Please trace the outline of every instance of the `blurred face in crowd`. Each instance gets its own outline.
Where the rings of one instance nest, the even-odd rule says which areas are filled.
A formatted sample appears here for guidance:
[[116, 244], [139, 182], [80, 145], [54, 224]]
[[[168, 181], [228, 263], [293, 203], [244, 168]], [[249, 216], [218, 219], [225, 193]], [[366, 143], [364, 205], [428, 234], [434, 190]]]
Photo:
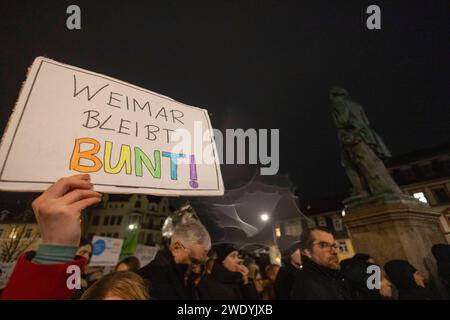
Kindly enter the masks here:
[[223, 265], [228, 271], [233, 272], [239, 272], [240, 268], [241, 258], [240, 260], [238, 251], [232, 251], [224, 260], [222, 263], [223, 263]]
[[202, 270], [201, 266], [202, 265], [198, 264], [199, 265], [196, 264], [192, 265], [192, 269], [191, 267], [192, 272], [198, 275], [200, 275]]
[[313, 241], [311, 249], [306, 249], [305, 254], [316, 263], [324, 267], [335, 270], [340, 270], [340, 265], [338, 259], [338, 249], [334, 239], [333, 235], [327, 232], [320, 230], [313, 230], [312, 233]]
[[389, 298], [392, 297], [392, 285], [390, 281], [385, 277], [382, 277], [380, 285], [380, 289], [379, 291], [381, 296]]
[[181, 242], [177, 242], [171, 246], [171, 251], [174, 257], [176, 264], [201, 264], [207, 259], [207, 255], [208, 251], [204, 246], [197, 244], [187, 247], [180, 243]]
[[267, 276], [268, 278], [271, 282], [275, 282], [276, 278], [280, 268], [280, 266], [276, 265], [272, 265], [268, 268], [267, 272]]
[[422, 287], [425, 288], [426, 286], [426, 278], [417, 271], [416, 271], [413, 276], [414, 276], [414, 279], [417, 285]]
[[299, 267], [302, 263], [301, 258], [301, 254], [300, 249], [298, 249], [292, 254], [291, 255], [291, 262], [294, 266]]
[[260, 273], [258, 272], [256, 272], [255, 275], [255, 280], [254, 278], [255, 283], [255, 287], [257, 292], [260, 293], [264, 291], [264, 288], [263, 279]]
[[89, 261], [92, 254], [92, 248], [90, 244], [85, 244], [87, 245], [80, 246], [77, 251], [76, 254], [76, 255], [85, 257], [88, 261]]
[[119, 263], [119, 265], [117, 266], [115, 271], [128, 271], [128, 266], [124, 263]]

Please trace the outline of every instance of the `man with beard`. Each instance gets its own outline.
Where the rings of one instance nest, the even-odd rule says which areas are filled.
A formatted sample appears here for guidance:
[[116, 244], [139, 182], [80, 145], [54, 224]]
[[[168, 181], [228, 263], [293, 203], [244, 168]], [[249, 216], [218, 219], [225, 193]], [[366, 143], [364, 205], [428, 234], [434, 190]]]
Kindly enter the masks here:
[[337, 255], [338, 249], [333, 235], [327, 228], [317, 227], [306, 231], [301, 235], [301, 244], [304, 254], [302, 263], [303, 269], [296, 279], [292, 292], [292, 299], [307, 300], [347, 300], [351, 299], [348, 287], [340, 272], [340, 267]]

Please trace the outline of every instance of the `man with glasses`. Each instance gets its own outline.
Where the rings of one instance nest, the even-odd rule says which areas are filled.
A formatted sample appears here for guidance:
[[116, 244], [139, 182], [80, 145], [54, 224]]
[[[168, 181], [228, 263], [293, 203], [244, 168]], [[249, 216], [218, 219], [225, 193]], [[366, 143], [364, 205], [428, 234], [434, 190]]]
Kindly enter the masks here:
[[301, 273], [297, 278], [292, 291], [292, 299], [323, 300], [337, 300], [350, 299], [350, 296], [347, 285], [339, 271], [340, 267], [338, 257], [338, 248], [333, 235], [327, 228], [317, 227], [303, 232], [301, 239], [303, 254], [303, 269]]
[[211, 247], [211, 242], [209, 234], [202, 224], [196, 220], [191, 222], [179, 224], [175, 229], [171, 239], [169, 248], [165, 248], [159, 251], [153, 260], [149, 264], [138, 270], [138, 274], [149, 282], [149, 291], [151, 298], [163, 300], [194, 299], [197, 297], [194, 286], [190, 283], [189, 272], [193, 265], [203, 264], [207, 260], [207, 255]]

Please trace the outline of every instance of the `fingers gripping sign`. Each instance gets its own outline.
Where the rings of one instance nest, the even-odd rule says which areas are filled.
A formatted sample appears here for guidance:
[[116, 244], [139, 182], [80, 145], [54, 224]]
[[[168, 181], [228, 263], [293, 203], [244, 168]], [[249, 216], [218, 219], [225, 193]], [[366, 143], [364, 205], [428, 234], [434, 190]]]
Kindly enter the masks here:
[[79, 174], [68, 177], [61, 178], [31, 203], [40, 228], [43, 241], [44, 244], [65, 245], [69, 245], [78, 246], [81, 235], [80, 216], [82, 210], [101, 201], [101, 194], [94, 191], [89, 174]]

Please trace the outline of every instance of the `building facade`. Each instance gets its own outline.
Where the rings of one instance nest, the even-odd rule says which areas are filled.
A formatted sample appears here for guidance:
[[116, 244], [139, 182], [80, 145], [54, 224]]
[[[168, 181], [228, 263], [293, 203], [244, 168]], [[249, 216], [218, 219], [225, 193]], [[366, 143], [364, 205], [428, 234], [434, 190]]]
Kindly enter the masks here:
[[[430, 205], [436, 211], [441, 213], [440, 224], [441, 229], [446, 238], [448, 243], [450, 243], [450, 143], [410, 153], [395, 157], [387, 164], [387, 168], [404, 193]], [[302, 206], [302, 211], [309, 219], [309, 226], [323, 226], [333, 231], [339, 247], [339, 259], [341, 260], [354, 256], [354, 251], [352, 243], [342, 219], [345, 215], [345, 209], [342, 202], [347, 196], [341, 194], [340, 196], [332, 197], [310, 202]]]
[[29, 209], [20, 212], [16, 212], [12, 210], [4, 209], [0, 212], [0, 262], [13, 262], [24, 252], [37, 249], [39, 245], [42, 241], [38, 225], [35, 220], [33, 212]]
[[160, 198], [143, 195], [108, 195], [106, 194], [100, 204], [90, 210], [84, 230], [84, 236], [91, 241], [94, 235], [116, 238], [125, 238], [132, 231], [138, 230], [138, 243], [146, 245], [159, 245], [163, 243], [161, 229], [165, 220], [170, 214], [169, 201], [167, 197]]

